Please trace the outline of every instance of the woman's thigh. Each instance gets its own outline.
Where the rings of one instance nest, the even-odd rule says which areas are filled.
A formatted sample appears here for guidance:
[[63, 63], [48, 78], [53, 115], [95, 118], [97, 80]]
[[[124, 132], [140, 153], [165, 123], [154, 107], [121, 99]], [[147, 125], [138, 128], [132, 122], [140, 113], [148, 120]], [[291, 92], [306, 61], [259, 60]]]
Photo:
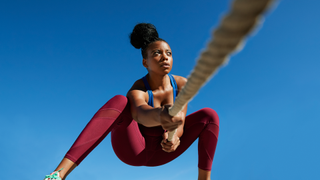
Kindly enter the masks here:
[[111, 140], [114, 151], [120, 160], [127, 164], [135, 166], [140, 166], [145, 165], [146, 161], [145, 141], [144, 138], [140, 132], [137, 122], [132, 119], [130, 111], [128, 106], [127, 106], [123, 113], [124, 113], [121, 120], [120, 121], [112, 131], [111, 134]]

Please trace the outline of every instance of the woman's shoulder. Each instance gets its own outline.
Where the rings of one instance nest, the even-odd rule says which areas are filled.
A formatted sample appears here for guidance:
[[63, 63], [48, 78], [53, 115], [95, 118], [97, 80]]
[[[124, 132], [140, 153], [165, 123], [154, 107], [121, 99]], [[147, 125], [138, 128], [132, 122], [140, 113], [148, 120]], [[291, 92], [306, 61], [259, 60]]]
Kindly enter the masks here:
[[129, 91], [136, 90], [146, 91], [146, 88], [142, 79], [139, 79], [135, 81]]
[[147, 91], [144, 84], [142, 79], [138, 79], [138, 80], [134, 82], [134, 83], [127, 93], [127, 97], [131, 100], [134, 101], [134, 98], [136, 102], [138, 98], [139, 99], [147, 102], [146, 100], [148, 99], [147, 92]]
[[177, 84], [179, 90], [181, 90], [184, 85], [186, 84], [187, 80], [187, 78], [180, 76], [176, 75], [172, 75], [174, 78]]

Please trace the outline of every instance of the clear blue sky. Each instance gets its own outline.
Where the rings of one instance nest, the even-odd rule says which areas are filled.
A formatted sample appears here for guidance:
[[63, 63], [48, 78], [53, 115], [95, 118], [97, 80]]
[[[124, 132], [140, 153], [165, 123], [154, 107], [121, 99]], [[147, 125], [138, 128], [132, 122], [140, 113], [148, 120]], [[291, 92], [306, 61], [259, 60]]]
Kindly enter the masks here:
[[[173, 51], [174, 65], [172, 74], [187, 76], [195, 65], [195, 61], [208, 41], [211, 31], [218, 23], [223, 13], [227, 11], [231, 1], [193, 1], [189, 0], [179, 1], [150, 1], [146, 0], [134, 1], [125, 0], [111, 1], [94, 0], [90, 1], [76, 0], [61, 1], [33, 0], [28, 1], [14, 0], [1, 0], [0, 5], [0, 157], [0, 180], [8, 180], [23, 179], [27, 180], [42, 179], [55, 168], [77, 136], [99, 107], [116, 94], [125, 95], [134, 81], [145, 75], [146, 71], [141, 64], [141, 53], [130, 45], [128, 36], [135, 24], [141, 22], [153, 23], [157, 28], [161, 37], [169, 43]], [[284, 180], [319, 179], [320, 157], [319, 132], [320, 124], [320, 89], [319, 76], [320, 37], [319, 10], [320, 2], [316, 0], [281, 0], [275, 9], [267, 14], [263, 25], [255, 35], [249, 38], [243, 51], [233, 55], [228, 65], [221, 69], [218, 73], [199, 93], [189, 105], [188, 114], [204, 107], [210, 107], [216, 110], [220, 118], [220, 135], [212, 170], [212, 180]], [[178, 179], [193, 180], [197, 178], [197, 148], [196, 143], [181, 156], [169, 164], [154, 168], [129, 166], [121, 162], [113, 152], [108, 136], [83, 162], [67, 179], [72, 180], [130, 179], [135, 180], [174, 180]]]

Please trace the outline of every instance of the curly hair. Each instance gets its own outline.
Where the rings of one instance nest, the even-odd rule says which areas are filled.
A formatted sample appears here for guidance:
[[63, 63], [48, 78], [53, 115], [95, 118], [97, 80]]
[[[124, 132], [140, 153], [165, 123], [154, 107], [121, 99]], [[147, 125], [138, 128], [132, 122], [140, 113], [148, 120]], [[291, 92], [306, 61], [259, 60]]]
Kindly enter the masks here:
[[166, 42], [166, 41], [160, 38], [155, 26], [153, 24], [147, 23], [138, 23], [134, 28], [131, 34], [130, 35], [130, 43], [137, 49], [141, 49], [141, 53], [144, 59], [147, 56], [146, 51], [147, 47], [152, 43], [158, 41], [162, 41]]

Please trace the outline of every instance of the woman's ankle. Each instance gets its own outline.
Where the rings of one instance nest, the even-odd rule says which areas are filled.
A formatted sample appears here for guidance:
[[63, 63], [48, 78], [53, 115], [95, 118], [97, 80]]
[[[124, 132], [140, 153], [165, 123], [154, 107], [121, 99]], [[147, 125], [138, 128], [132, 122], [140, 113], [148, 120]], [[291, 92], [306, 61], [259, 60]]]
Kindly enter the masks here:
[[211, 180], [210, 176], [211, 178], [211, 171], [207, 171], [199, 168], [198, 171], [199, 169], [198, 180]]
[[72, 161], [66, 158], [63, 158], [63, 159], [58, 166], [55, 171], [57, 171], [61, 169], [62, 169], [59, 173], [59, 177], [63, 180], [67, 177], [67, 175], [73, 171], [73, 169], [78, 165], [76, 164]]

